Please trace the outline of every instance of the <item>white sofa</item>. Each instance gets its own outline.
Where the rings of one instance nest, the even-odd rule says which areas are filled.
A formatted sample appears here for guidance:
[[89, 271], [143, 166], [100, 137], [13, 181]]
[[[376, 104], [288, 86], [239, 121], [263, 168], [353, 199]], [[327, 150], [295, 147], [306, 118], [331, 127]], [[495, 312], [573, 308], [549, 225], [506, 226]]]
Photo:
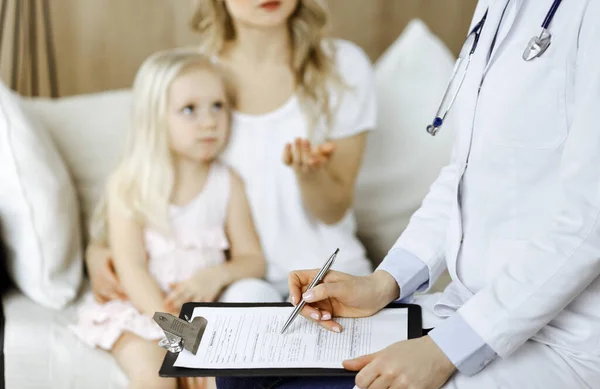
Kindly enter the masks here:
[[[439, 40], [419, 21], [414, 21], [376, 64], [376, 76], [379, 107], [378, 130], [371, 135], [357, 189], [356, 208], [360, 235], [376, 264], [380, 260], [404, 228], [440, 169], [450, 159], [451, 129], [447, 128], [435, 139], [426, 134], [425, 127], [433, 117], [453, 64], [452, 56]], [[112, 358], [105, 352], [89, 348], [80, 342], [65, 327], [73, 318], [73, 301], [60, 309], [39, 302], [17, 289], [3, 297], [6, 325], [4, 339], [6, 388], [11, 389], [50, 388], [72, 388], [101, 389], [126, 387], [126, 379]], [[90, 212], [108, 173], [116, 163], [129, 122], [130, 91], [122, 90], [53, 100], [43, 99], [21, 99], [25, 112], [48, 132], [73, 181], [82, 217], [81, 227], [87, 225]]]

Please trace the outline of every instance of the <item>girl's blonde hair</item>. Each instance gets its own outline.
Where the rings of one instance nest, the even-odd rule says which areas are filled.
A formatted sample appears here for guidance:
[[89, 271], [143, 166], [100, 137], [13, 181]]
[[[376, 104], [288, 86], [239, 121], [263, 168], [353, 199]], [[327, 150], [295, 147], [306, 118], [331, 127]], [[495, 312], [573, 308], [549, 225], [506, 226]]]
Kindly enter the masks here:
[[[310, 124], [309, 135], [323, 118], [328, 128], [332, 123], [335, 109], [331, 103], [331, 93], [330, 88], [341, 89], [344, 85], [335, 68], [334, 57], [335, 53], [333, 45], [324, 45], [324, 36], [328, 26], [328, 14], [326, 5], [324, 0], [299, 0], [298, 6], [291, 16], [288, 22], [292, 45], [292, 60], [290, 65], [294, 73], [297, 91], [299, 95], [301, 104]], [[202, 48], [210, 55], [216, 56], [222, 53], [226, 43], [236, 39], [233, 21], [226, 7], [224, 0], [198, 0], [190, 22], [192, 29], [200, 34], [202, 43]]]
[[149, 57], [139, 69], [134, 81], [132, 97], [132, 126], [123, 158], [115, 171], [109, 177], [106, 191], [97, 208], [90, 227], [91, 241], [107, 243], [107, 222], [106, 198], [140, 223], [162, 232], [169, 233], [168, 216], [168, 208], [174, 184], [174, 179], [171, 155], [169, 144], [167, 115], [169, 90], [174, 80], [182, 74], [193, 69], [210, 70], [222, 78], [225, 87], [229, 112], [234, 104], [234, 96], [233, 91], [223, 71], [210, 58], [196, 49], [176, 49], [158, 52]]

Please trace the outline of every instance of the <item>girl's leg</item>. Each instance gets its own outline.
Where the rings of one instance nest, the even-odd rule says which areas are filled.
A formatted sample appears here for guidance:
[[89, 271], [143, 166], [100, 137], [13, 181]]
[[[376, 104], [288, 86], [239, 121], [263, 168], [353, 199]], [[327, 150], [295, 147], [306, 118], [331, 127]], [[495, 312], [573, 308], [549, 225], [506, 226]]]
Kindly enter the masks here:
[[216, 387], [215, 379], [210, 377], [188, 377], [184, 378], [180, 378], [178, 381], [181, 389], [215, 389]]
[[125, 332], [114, 345], [111, 351], [121, 368], [129, 378], [129, 389], [177, 389], [177, 383], [176, 379], [159, 377], [158, 372], [164, 358], [166, 351], [159, 347], [155, 341], [149, 341], [141, 338], [129, 332]]
[[283, 298], [273, 286], [264, 280], [253, 278], [248, 278], [236, 282], [227, 287], [218, 300], [221, 302], [282, 302]]

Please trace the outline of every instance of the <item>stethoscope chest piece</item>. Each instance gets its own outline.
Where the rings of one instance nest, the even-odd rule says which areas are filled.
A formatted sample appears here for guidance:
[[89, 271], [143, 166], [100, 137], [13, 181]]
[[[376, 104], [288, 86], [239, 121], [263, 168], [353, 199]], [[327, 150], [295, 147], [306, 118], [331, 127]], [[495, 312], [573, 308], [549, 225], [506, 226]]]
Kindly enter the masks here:
[[530, 61], [540, 56], [547, 50], [551, 43], [551, 35], [545, 28], [540, 35], [532, 38], [529, 42], [526, 48], [523, 53], [523, 59], [526, 61]]

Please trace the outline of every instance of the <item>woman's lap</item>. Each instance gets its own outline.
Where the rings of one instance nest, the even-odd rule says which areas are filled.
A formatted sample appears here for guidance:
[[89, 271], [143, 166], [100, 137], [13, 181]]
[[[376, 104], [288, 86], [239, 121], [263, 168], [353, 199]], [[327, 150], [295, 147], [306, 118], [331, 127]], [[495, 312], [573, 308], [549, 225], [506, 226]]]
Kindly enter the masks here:
[[223, 377], [217, 378], [217, 388], [220, 389], [312, 389], [316, 388], [323, 389], [352, 389], [354, 386], [354, 376], [348, 377], [292, 377], [288, 378], [276, 377]]

